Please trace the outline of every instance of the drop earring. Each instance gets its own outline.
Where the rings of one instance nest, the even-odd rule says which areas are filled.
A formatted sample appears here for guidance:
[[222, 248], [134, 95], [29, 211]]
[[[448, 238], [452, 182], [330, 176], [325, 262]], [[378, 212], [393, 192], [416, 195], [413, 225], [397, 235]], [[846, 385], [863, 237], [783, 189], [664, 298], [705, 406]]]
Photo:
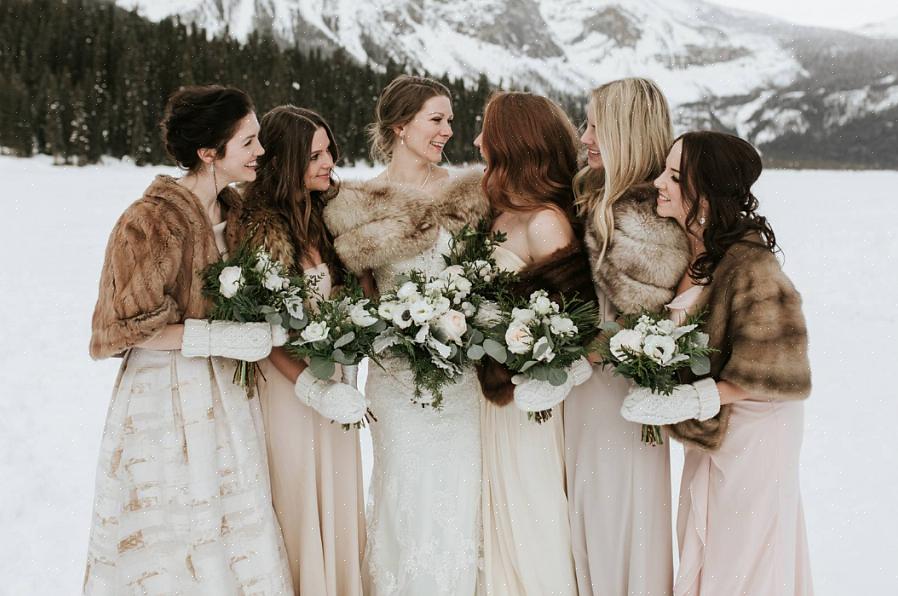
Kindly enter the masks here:
[[701, 215], [699, 218], [698, 222], [700, 226], [704, 226], [706, 222], [706, 219], [704, 215]]

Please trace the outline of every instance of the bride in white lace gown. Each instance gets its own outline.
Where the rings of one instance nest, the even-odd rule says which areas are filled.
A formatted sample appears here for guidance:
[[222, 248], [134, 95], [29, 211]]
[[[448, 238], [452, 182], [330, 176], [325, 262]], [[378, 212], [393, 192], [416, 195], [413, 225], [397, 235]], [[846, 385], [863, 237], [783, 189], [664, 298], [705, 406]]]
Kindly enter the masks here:
[[[480, 517], [481, 490], [480, 387], [473, 369], [464, 372], [457, 383], [445, 387], [441, 410], [415, 403], [413, 374], [405, 361], [387, 357], [382, 360], [383, 369], [371, 364], [365, 392], [377, 420], [371, 426], [374, 449], [374, 462], [368, 502], [368, 532], [362, 572], [365, 593], [369, 596], [471, 596], [475, 593], [481, 540]], [[442, 146], [451, 136], [451, 104], [445, 87], [428, 79], [401, 76], [386, 88], [378, 101], [375, 146], [390, 163], [383, 175], [363, 184], [346, 184], [325, 209], [325, 221], [335, 237], [336, 252], [347, 267], [358, 274], [370, 271], [381, 293], [395, 288], [396, 276], [415, 268], [434, 275], [445, 267], [442, 255], [448, 251], [450, 234], [466, 223], [474, 223], [487, 214], [487, 205], [479, 187], [479, 175], [452, 176], [434, 165], [441, 159]], [[383, 114], [391, 114], [395, 121], [384, 121]]]

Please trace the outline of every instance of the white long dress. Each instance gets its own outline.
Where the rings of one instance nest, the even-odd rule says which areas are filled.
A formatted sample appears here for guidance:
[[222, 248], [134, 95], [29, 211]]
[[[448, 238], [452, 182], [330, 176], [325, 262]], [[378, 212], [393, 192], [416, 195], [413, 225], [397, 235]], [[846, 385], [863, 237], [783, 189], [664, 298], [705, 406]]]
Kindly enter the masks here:
[[[669, 449], [666, 434], [664, 445], [650, 446], [641, 441], [641, 425], [624, 420], [619, 413], [621, 405], [632, 383], [609, 370], [596, 366], [591, 377], [586, 383], [574, 388], [564, 402], [566, 465], [572, 544], [580, 596], [667, 596], [672, 593], [673, 577]], [[609, 301], [599, 295], [604, 320], [613, 320], [617, 315]]]
[[[537, 424], [512, 403], [502, 407], [483, 399], [482, 404], [484, 565], [481, 590], [487, 596], [576, 596], [577, 591], [572, 554], [565, 481], [564, 438], [562, 404], [553, 408], [553, 416], [543, 424]], [[527, 265], [514, 253], [500, 246], [495, 249], [494, 256], [499, 268], [518, 272]]]
[[[258, 399], [248, 399], [245, 390], [232, 382], [236, 361], [223, 358], [185, 358], [179, 350], [161, 351], [131, 348], [122, 363], [105, 423], [97, 472], [95, 498], [83, 593], [92, 596], [125, 596], [150, 594], [238, 596], [245, 594], [285, 596], [293, 592], [279, 525], [272, 506], [261, 412]], [[214, 229], [219, 250], [224, 253], [221, 223]]]
[[[385, 371], [371, 363], [366, 386], [366, 393], [377, 421], [371, 424], [374, 458], [367, 514], [367, 542], [363, 564], [363, 585], [366, 596], [471, 596], [475, 593], [480, 545], [481, 463], [480, 420], [481, 390], [474, 371], [465, 371], [458, 383], [444, 387], [443, 407], [439, 411], [411, 403], [414, 390], [413, 374], [403, 361], [388, 358], [383, 361]], [[449, 234], [441, 228], [436, 245], [416, 257], [374, 270], [373, 274], [382, 293], [394, 288], [396, 276], [413, 268], [433, 275], [444, 268], [443, 256], [449, 249]]]

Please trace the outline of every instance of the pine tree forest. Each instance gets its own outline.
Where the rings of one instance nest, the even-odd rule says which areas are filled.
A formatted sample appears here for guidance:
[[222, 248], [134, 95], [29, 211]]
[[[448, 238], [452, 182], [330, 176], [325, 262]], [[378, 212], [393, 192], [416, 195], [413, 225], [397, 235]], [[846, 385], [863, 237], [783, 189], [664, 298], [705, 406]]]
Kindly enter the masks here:
[[[28, 156], [38, 153], [51, 155], [57, 163], [85, 164], [97, 162], [102, 156], [129, 157], [139, 164], [169, 163], [158, 130], [167, 96], [182, 85], [213, 83], [237, 86], [250, 94], [260, 115], [276, 105], [289, 103], [317, 110], [331, 123], [347, 164], [369, 159], [365, 128], [372, 119], [377, 94], [390, 79], [407, 70], [404, 65], [390, 63], [383, 69], [357, 63], [341, 51], [327, 52], [283, 48], [271, 39], [254, 33], [244, 44], [227, 38], [208, 39], [205, 30], [170, 19], [155, 23], [106, 2], [86, 0], [0, 0], [0, 147], [13, 155]], [[455, 141], [447, 145], [446, 156], [453, 164], [476, 158], [471, 142], [478, 132], [480, 114], [493, 87], [482, 77], [476, 85], [438, 76], [453, 93]]]

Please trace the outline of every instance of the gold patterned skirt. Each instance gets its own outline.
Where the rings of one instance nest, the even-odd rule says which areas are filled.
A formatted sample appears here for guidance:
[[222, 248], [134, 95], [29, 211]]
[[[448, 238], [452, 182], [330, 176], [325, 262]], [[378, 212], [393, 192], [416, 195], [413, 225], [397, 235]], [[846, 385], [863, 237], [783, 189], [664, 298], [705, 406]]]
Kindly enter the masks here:
[[258, 399], [248, 400], [243, 389], [231, 383], [235, 362], [219, 358], [185, 358], [177, 351], [154, 351], [133, 348], [123, 361], [107, 416], [97, 471], [95, 500], [83, 593], [93, 595], [169, 594], [262, 595], [293, 594], [281, 533], [272, 507], [263, 431]]

